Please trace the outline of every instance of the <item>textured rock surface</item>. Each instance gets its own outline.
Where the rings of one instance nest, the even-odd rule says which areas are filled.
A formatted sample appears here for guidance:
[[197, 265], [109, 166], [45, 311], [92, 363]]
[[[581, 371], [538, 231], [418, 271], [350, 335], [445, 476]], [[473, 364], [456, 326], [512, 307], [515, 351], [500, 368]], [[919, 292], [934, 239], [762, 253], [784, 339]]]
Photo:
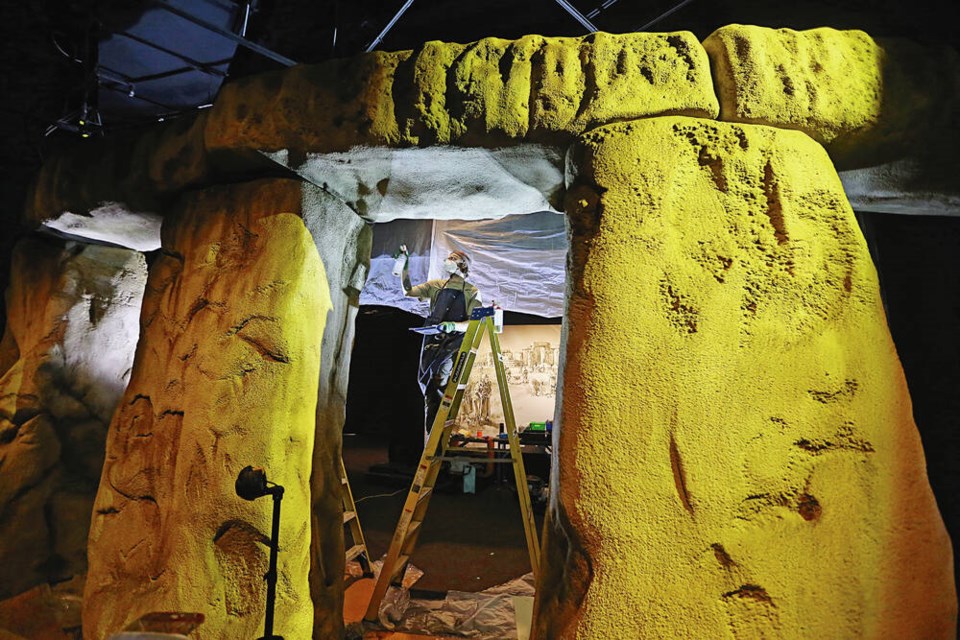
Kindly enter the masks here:
[[419, 147], [450, 144], [493, 147], [524, 142], [564, 145], [591, 126], [630, 119], [675, 114], [800, 129], [825, 144], [838, 168], [853, 169], [906, 159], [923, 165], [908, 185], [896, 185], [922, 199], [942, 200], [941, 191], [957, 195], [951, 140], [957, 139], [956, 106], [960, 98], [960, 64], [956, 51], [921, 47], [905, 41], [875, 41], [863, 32], [826, 29], [799, 31], [732, 25], [719, 29], [701, 44], [688, 32], [616, 34], [599, 33], [581, 38], [548, 38], [532, 35], [513, 41], [490, 38], [467, 44], [428, 42], [415, 51], [380, 52], [248, 77], [226, 85], [211, 110], [157, 127], [138, 137], [91, 142], [54, 154], [45, 162], [24, 212], [25, 224], [31, 227], [69, 211], [78, 216], [115, 201], [130, 211], [161, 211], [163, 200], [185, 188], [211, 183], [229, 173], [275, 175], [276, 167], [256, 152], [288, 152], [284, 165], [296, 171], [305, 155], [345, 151], [356, 146]]
[[86, 570], [86, 536], [102, 465], [107, 426], [129, 376], [139, 329], [138, 318], [147, 273], [143, 254], [129, 250], [77, 244], [42, 238], [26, 238], [16, 247], [7, 299], [8, 316], [4, 368], [0, 377], [0, 562], [4, 578], [0, 584], [0, 599], [44, 582], [62, 580]]
[[584, 135], [573, 160], [578, 177], [568, 196], [571, 239], [569, 319], [554, 502], [549, 513], [534, 636], [549, 639], [634, 637], [761, 638], [953, 638], [957, 627], [950, 545], [928, 484], [906, 385], [886, 325], [870, 258], [826, 152], [801, 133], [680, 118], [659, 118], [601, 128]]
[[494, 219], [509, 215], [548, 211], [562, 211], [566, 147], [521, 144], [494, 149], [475, 147], [443, 146], [395, 149], [383, 147], [353, 149], [343, 153], [291, 154], [284, 150], [266, 155], [342, 201], [368, 222], [380, 223], [400, 219]]
[[834, 162], [842, 168], [872, 166], [893, 158], [931, 152], [927, 145], [949, 130], [956, 136], [955, 108], [960, 94], [960, 68], [956, 52], [946, 47], [938, 49], [900, 40], [876, 40], [862, 31], [825, 28], [802, 31], [730, 24], [712, 33], [702, 44], [709, 54], [720, 101], [721, 121], [761, 124], [803, 131], [826, 146]]
[[319, 385], [317, 389], [316, 436], [310, 481], [313, 534], [311, 544], [310, 593], [314, 606], [313, 638], [339, 638], [343, 630], [342, 610], [343, 606], [344, 546], [339, 470], [350, 362], [354, 339], [355, 318], [359, 307], [359, 296], [369, 269], [372, 229], [343, 203], [316, 187], [289, 182], [287, 188], [300, 196], [300, 207], [305, 225], [312, 235], [326, 272], [331, 305], [323, 333]]
[[309, 481], [320, 359], [320, 341], [330, 303], [325, 274], [312, 239], [299, 215], [299, 189], [290, 189], [290, 181], [263, 181], [197, 192], [185, 200], [164, 226], [162, 256], [151, 266], [141, 319], [142, 333], [129, 386], [111, 423], [102, 478], [92, 521], [89, 548], [90, 564], [84, 596], [84, 638], [99, 640], [145, 612], [161, 610], [200, 611], [207, 619], [195, 635], [199, 639], [256, 637], [262, 630], [268, 553], [264, 543], [270, 535], [271, 500], [243, 501], [234, 494], [234, 478], [245, 464], [264, 466], [271, 480], [286, 487], [281, 520], [276, 632], [291, 638], [309, 638], [313, 615], [307, 584], [310, 559]]
[[430, 41], [417, 51], [380, 52], [241, 79], [224, 86], [212, 109], [192, 120], [182, 119], [143, 136], [106, 144], [98, 142], [69, 149], [45, 162], [25, 212], [28, 225], [38, 224], [67, 210], [79, 215], [107, 201], [124, 203], [130, 210], [159, 211], [161, 198], [189, 186], [211, 181], [215, 173], [271, 171], [270, 163], [253, 152], [289, 149], [293, 154], [343, 151], [355, 146], [422, 146], [451, 143], [490, 146], [523, 142], [568, 142], [588, 127], [605, 122], [668, 113], [714, 118], [719, 113], [706, 53], [691, 32], [670, 33], [598, 34], [581, 38], [547, 38], [532, 35], [514, 42], [492, 38], [465, 45]]
[[0, 602], [0, 640], [16, 640], [22, 638], [33, 640], [75, 640], [81, 636], [81, 613], [83, 581], [80, 577], [55, 585], [43, 584], [8, 599]]
[[306, 151], [342, 151], [358, 145], [479, 144], [490, 146], [509, 142], [567, 140], [597, 123], [668, 113], [715, 117], [717, 110], [706, 53], [692, 33], [595, 34], [581, 38], [547, 38], [531, 35], [515, 41], [490, 38], [466, 45], [430, 42], [417, 51], [375, 52], [360, 57], [247, 78], [225, 86], [210, 114], [204, 141], [210, 150], [243, 148], [265, 150], [295, 148]]

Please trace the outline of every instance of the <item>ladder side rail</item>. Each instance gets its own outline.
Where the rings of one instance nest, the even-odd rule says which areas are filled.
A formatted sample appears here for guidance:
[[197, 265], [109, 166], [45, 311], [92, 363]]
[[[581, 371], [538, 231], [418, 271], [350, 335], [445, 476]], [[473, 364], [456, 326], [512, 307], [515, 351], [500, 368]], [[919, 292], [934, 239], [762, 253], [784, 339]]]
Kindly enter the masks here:
[[346, 471], [343, 459], [341, 454], [339, 462], [341, 483], [342, 501], [345, 513], [353, 512], [354, 516], [348, 523], [350, 529], [352, 540], [352, 547], [359, 545], [362, 549], [361, 553], [356, 557], [364, 574], [368, 576], [371, 572], [370, 561], [365, 539], [354, 499]]
[[[453, 398], [441, 427], [435, 419], [433, 429], [443, 428], [438, 451], [434, 449], [433, 459], [435, 463], [431, 470], [428, 485], [432, 490], [442, 467], [440, 463], [446, 454], [455, 419], [458, 414], [467, 381], [472, 371], [477, 351], [484, 334], [480, 321], [471, 321], [466, 332], [452, 372], [444, 393], [445, 398]], [[425, 499], [418, 503], [411, 520], [411, 525], [400, 550], [400, 556], [410, 558], [422, 531], [422, 523], [426, 515], [429, 499]], [[456, 366], [461, 357], [465, 358], [461, 367]]]
[[[461, 348], [461, 352], [456, 361], [444, 395], [451, 397], [451, 404], [450, 411], [444, 424], [452, 431], [453, 423], [458, 415], [465, 393], [466, 386], [475, 363], [477, 353], [484, 334], [483, 327], [480, 320], [470, 320]], [[445, 455], [450, 438], [445, 438], [442, 442], [442, 447], [440, 455]], [[460, 362], [460, 357], [464, 358], [462, 366]]]
[[[479, 329], [476, 322], [472, 322], [465, 333], [464, 338], [454, 360], [454, 365], [447, 383], [441, 403], [431, 429], [430, 437], [431, 441], [434, 434], [439, 433], [438, 444], [432, 444], [428, 441], [424, 455], [431, 463], [420, 489], [420, 495], [400, 543], [398, 557], [401, 564], [390, 571], [393, 576], [392, 585], [401, 586], [404, 572], [417, 542], [436, 481], [441, 469], [441, 465], [457, 413], [465, 384], [460, 383], [468, 378], [477, 346], [483, 334]], [[433, 451], [432, 455], [426, 452]]]
[[540, 560], [540, 547], [526, 476], [512, 402], [509, 392], [508, 381], [501, 349], [492, 318], [484, 318], [485, 324], [490, 340], [490, 346], [494, 356], [494, 363], [508, 438], [518, 495], [534, 580], [539, 578]]
[[[399, 520], [377, 579], [365, 617], [368, 621], [376, 621], [378, 617], [379, 607], [392, 579], [400, 554], [400, 549], [408, 528], [419, 497], [419, 492], [412, 489], [408, 492]], [[421, 462], [416, 473], [414, 483], [418, 483], [417, 478], [419, 477], [421, 483], [426, 474], [424, 466], [425, 460], [421, 458]]]
[[[456, 417], [462, 397], [461, 380], [465, 383], [471, 369], [477, 348], [482, 337], [478, 321], [470, 321], [463, 340], [455, 358], [453, 367], [441, 401], [440, 407], [431, 426], [431, 436], [447, 427], [446, 422]], [[444, 441], [443, 446], [447, 446]]]

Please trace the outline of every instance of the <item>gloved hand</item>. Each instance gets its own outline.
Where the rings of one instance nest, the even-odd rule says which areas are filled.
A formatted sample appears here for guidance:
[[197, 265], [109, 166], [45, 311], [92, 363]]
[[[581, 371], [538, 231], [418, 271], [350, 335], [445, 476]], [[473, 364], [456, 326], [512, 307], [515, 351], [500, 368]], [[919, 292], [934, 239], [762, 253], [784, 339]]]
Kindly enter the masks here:
[[447, 321], [445, 322], [441, 322], [438, 326], [439, 330], [443, 333], [450, 333], [456, 331], [456, 323]]
[[394, 256], [395, 260], [392, 271], [393, 275], [398, 277], [402, 276], [403, 272], [406, 267], [409, 256], [406, 245], [400, 245], [399, 252]]

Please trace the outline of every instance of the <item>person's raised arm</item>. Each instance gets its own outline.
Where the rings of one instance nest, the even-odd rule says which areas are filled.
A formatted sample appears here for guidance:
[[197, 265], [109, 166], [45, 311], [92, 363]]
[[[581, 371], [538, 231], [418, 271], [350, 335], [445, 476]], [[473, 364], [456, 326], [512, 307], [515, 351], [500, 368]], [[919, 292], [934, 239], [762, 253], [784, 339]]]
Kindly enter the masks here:
[[404, 244], [400, 246], [400, 252], [397, 258], [394, 269], [394, 275], [399, 275], [401, 287], [404, 295], [409, 296], [411, 295], [412, 286], [410, 281], [408, 264], [409, 262], [409, 254], [406, 245]]

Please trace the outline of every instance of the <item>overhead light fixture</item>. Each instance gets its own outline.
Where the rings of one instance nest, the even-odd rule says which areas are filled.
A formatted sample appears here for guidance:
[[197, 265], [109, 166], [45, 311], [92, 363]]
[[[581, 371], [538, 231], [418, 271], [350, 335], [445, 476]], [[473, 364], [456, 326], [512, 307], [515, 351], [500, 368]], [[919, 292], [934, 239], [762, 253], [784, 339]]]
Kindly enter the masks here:
[[88, 138], [95, 134], [98, 135], [102, 134], [102, 121], [98, 110], [94, 107], [92, 107], [85, 101], [81, 107], [77, 129], [82, 138]]
[[284, 491], [282, 486], [268, 481], [264, 468], [247, 466], [241, 470], [235, 482], [235, 489], [238, 496], [250, 502], [267, 495], [273, 495], [273, 514], [270, 544], [269, 568], [264, 577], [267, 583], [267, 595], [264, 636], [258, 640], [283, 640], [282, 636], [273, 635], [274, 613], [276, 594], [277, 572], [277, 559], [279, 544], [280, 506]]

